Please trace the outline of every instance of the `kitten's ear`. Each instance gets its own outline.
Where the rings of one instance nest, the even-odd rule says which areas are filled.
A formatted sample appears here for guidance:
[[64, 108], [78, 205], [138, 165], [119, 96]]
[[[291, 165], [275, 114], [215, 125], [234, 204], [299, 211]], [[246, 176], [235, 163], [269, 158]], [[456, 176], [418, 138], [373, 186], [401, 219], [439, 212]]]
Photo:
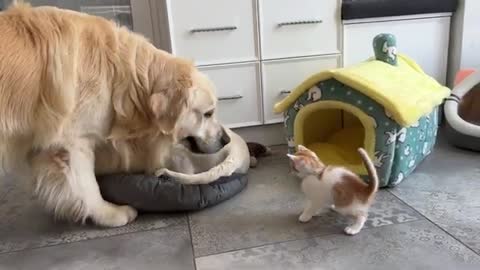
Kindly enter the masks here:
[[307, 148], [306, 147], [302, 145], [298, 145], [297, 148], [299, 151], [304, 151], [309, 149]]

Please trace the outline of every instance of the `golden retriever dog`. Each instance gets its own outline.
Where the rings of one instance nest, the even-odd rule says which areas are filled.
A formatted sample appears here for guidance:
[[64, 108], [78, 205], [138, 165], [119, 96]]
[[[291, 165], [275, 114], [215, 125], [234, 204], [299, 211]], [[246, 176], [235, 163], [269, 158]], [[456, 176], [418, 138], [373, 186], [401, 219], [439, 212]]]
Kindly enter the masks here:
[[[156, 48], [143, 37], [102, 18], [52, 7], [41, 7], [33, 8], [25, 4], [15, 4], [0, 14], [0, 156], [3, 173], [24, 174], [30, 179], [40, 202], [57, 217], [84, 222], [87, 218], [102, 226], [122, 226], [134, 220], [138, 212], [130, 206], [118, 206], [103, 200], [96, 181], [95, 172], [127, 172], [140, 170], [153, 173], [157, 168], [162, 168], [166, 153], [161, 146], [171, 144], [188, 137], [197, 142], [205, 152], [214, 152], [221, 147], [221, 140], [224, 131], [215, 119], [216, 100], [212, 83], [189, 62], [175, 57]], [[95, 158], [97, 152], [110, 147], [117, 152], [121, 166], [101, 167], [109, 164]], [[141, 164], [128, 155], [133, 151], [141, 151], [147, 164]]]

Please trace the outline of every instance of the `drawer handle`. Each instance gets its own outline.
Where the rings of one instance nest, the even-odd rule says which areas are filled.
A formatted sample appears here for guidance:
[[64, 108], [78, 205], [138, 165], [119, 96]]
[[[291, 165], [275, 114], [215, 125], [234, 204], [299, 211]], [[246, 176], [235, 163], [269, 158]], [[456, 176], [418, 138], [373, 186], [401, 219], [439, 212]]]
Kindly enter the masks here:
[[243, 96], [241, 95], [231, 95], [233, 96], [228, 96], [220, 97], [217, 99], [221, 101], [226, 100], [234, 100], [243, 98]]
[[278, 27], [293, 25], [313, 24], [319, 24], [323, 22], [322, 20], [301, 20], [303, 21], [298, 21], [284, 22], [278, 23]]
[[282, 95], [287, 95], [291, 93], [291, 91], [289, 90], [281, 90], [280, 93]]
[[222, 27], [206, 28], [198, 28], [190, 30], [190, 33], [194, 34], [195, 33], [206, 32], [210, 32], [227, 31], [232, 31], [237, 29], [237, 27], [235, 26], [224, 26], [226, 27]]

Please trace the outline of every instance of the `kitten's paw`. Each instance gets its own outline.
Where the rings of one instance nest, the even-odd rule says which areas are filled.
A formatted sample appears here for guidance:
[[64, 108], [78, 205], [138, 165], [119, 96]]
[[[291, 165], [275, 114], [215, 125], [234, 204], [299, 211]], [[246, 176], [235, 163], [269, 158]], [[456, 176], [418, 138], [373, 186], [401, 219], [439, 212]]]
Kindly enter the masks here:
[[299, 217], [299, 221], [303, 223], [309, 222], [310, 221], [312, 217], [311, 215], [307, 215], [302, 213]]
[[348, 235], [354, 235], [360, 232], [361, 228], [358, 228], [353, 226], [349, 226], [345, 228], [344, 232]]

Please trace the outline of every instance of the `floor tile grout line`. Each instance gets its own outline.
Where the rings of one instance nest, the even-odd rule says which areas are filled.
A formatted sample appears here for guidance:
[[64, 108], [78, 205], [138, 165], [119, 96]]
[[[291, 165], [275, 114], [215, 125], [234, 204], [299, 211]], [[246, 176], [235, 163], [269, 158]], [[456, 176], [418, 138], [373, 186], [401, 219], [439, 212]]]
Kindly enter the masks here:
[[142, 230], [129, 232], [111, 235], [104, 236], [100, 237], [83, 239], [76, 241], [68, 242], [64, 242], [56, 244], [33, 247], [15, 250], [8, 251], [4, 252], [0, 252], [0, 256], [8, 254], [16, 253], [46, 248], [61, 246], [68, 245], [90, 241], [97, 240], [102, 240], [115, 237], [128, 235], [131, 234], [149, 232], [166, 229], [169, 228], [174, 228], [184, 226], [186, 226], [186, 224], [176, 224], [174, 225], [169, 225], [164, 227]]
[[[326, 234], [312, 235], [308, 237], [293, 239], [281, 241], [277, 241], [254, 246], [252, 246], [244, 248], [239, 248], [221, 252], [219, 252], [203, 255], [196, 257], [196, 259], [224, 254], [250, 249], [264, 247], [266, 246], [287, 243], [297, 241], [302, 241], [315, 238], [328, 237], [328, 236], [339, 235], [345, 237], [353, 237], [355, 236], [344, 235], [346, 234], [332, 233], [328, 233]], [[393, 226], [411, 223], [425, 221], [423, 220], [417, 219], [419, 220], [412, 220], [400, 223], [399, 223], [384, 225], [376, 227], [371, 227], [362, 229], [360, 233], [366, 230], [370, 231], [374, 229], [381, 228], [389, 226]]]
[[387, 190], [387, 191], [404, 204], [420, 215], [435, 226], [458, 242], [469, 250], [470, 250], [475, 254], [480, 257], [480, 253], [477, 252], [469, 246], [455, 236], [449, 232], [444, 228], [429, 218], [411, 205], [389, 190]]
[[4, 194], [0, 196], [0, 200], [4, 199], [8, 194], [8, 193], [12, 191], [12, 188], [8, 188], [10, 189], [5, 189], [5, 190]]
[[193, 237], [191, 228], [190, 215], [191, 214], [187, 214], [187, 225], [189, 233], [190, 239], [190, 244], [192, 252], [192, 258], [193, 262], [194, 270], [197, 270], [196, 262], [195, 251], [193, 241]]

